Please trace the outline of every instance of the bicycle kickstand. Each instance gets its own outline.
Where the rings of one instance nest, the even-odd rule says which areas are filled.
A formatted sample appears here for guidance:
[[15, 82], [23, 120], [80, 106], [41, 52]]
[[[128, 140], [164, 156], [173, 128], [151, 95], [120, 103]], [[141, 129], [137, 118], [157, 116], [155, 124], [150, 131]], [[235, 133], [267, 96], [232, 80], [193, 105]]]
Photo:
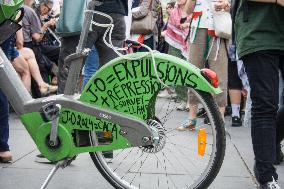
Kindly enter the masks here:
[[46, 179], [42, 185], [40, 189], [46, 189], [47, 187], [47, 186], [55, 174], [58, 169], [61, 168], [63, 169], [71, 164], [71, 163], [75, 158], [77, 156], [75, 156], [71, 158], [67, 158], [63, 160], [57, 162], [55, 166], [52, 169]]

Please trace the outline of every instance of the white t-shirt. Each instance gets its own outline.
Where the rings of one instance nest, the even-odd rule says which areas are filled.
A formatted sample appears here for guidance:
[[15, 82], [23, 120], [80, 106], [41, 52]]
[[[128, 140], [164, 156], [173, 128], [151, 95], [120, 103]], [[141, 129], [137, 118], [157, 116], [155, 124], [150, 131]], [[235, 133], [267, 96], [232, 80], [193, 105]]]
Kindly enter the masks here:
[[[212, 8], [214, 5], [214, 0], [196, 0], [196, 4], [193, 13], [193, 18], [191, 26], [193, 28], [204, 28], [212, 30], [214, 29], [213, 19]], [[197, 13], [201, 13], [201, 15], [195, 17], [195, 15], [200, 15]], [[199, 20], [200, 18], [200, 22]]]

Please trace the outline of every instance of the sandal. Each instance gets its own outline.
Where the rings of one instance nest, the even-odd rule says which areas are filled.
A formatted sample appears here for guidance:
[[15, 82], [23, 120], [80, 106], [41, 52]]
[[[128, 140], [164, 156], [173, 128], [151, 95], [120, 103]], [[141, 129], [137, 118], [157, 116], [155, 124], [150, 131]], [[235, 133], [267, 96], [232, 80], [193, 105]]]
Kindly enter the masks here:
[[58, 82], [56, 81], [58, 81], [57, 78], [58, 80], [57, 76], [54, 76], [52, 79], [51, 83], [52, 85], [56, 85], [56, 87]]
[[42, 97], [45, 97], [51, 94], [52, 93], [58, 92], [57, 91], [57, 89], [58, 87], [54, 85], [47, 85], [43, 86], [39, 86], [39, 89]]

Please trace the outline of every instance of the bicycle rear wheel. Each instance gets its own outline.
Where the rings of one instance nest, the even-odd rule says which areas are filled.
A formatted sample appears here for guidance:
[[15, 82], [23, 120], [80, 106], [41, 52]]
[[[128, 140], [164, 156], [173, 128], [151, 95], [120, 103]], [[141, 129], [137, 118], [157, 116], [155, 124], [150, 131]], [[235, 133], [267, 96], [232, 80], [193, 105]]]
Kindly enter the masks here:
[[[197, 124], [195, 129], [182, 131], [176, 130], [188, 116], [188, 112], [184, 111], [178, 111], [177, 108], [181, 102], [175, 98], [156, 98], [155, 105], [155, 120], [148, 120], [149, 126], [156, 126], [158, 131], [163, 134], [159, 137], [164, 137], [163, 141], [158, 148], [154, 149], [134, 147], [120, 150], [113, 151], [113, 159], [106, 159], [101, 152], [90, 153], [92, 159], [95, 165], [104, 177], [116, 188], [122, 189], [127, 188], [163, 189], [168, 188], [207, 188], [215, 178], [219, 171], [223, 161], [225, 150], [225, 135], [224, 124], [216, 104], [211, 94], [193, 90], [191, 89], [199, 101], [198, 108], [204, 108], [205, 112], [197, 118]], [[92, 144], [97, 144], [96, 138], [92, 133], [91, 140]], [[207, 115], [208, 121], [204, 124], [204, 115]], [[203, 154], [198, 154], [198, 150], [203, 150]], [[205, 143], [205, 148], [199, 147]], [[200, 141], [203, 135], [203, 142]], [[201, 130], [206, 132], [201, 133]]]

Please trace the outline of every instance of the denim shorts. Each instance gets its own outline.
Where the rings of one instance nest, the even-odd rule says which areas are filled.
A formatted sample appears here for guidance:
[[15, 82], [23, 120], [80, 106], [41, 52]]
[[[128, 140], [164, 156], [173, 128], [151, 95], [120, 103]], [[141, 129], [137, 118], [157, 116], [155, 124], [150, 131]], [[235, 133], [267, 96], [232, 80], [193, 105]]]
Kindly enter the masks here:
[[15, 47], [15, 42], [16, 42], [14, 37], [12, 37], [8, 39], [2, 44], [1, 43], [1, 47], [5, 54], [7, 58], [11, 61], [12, 61], [19, 56], [19, 52], [18, 51]]

